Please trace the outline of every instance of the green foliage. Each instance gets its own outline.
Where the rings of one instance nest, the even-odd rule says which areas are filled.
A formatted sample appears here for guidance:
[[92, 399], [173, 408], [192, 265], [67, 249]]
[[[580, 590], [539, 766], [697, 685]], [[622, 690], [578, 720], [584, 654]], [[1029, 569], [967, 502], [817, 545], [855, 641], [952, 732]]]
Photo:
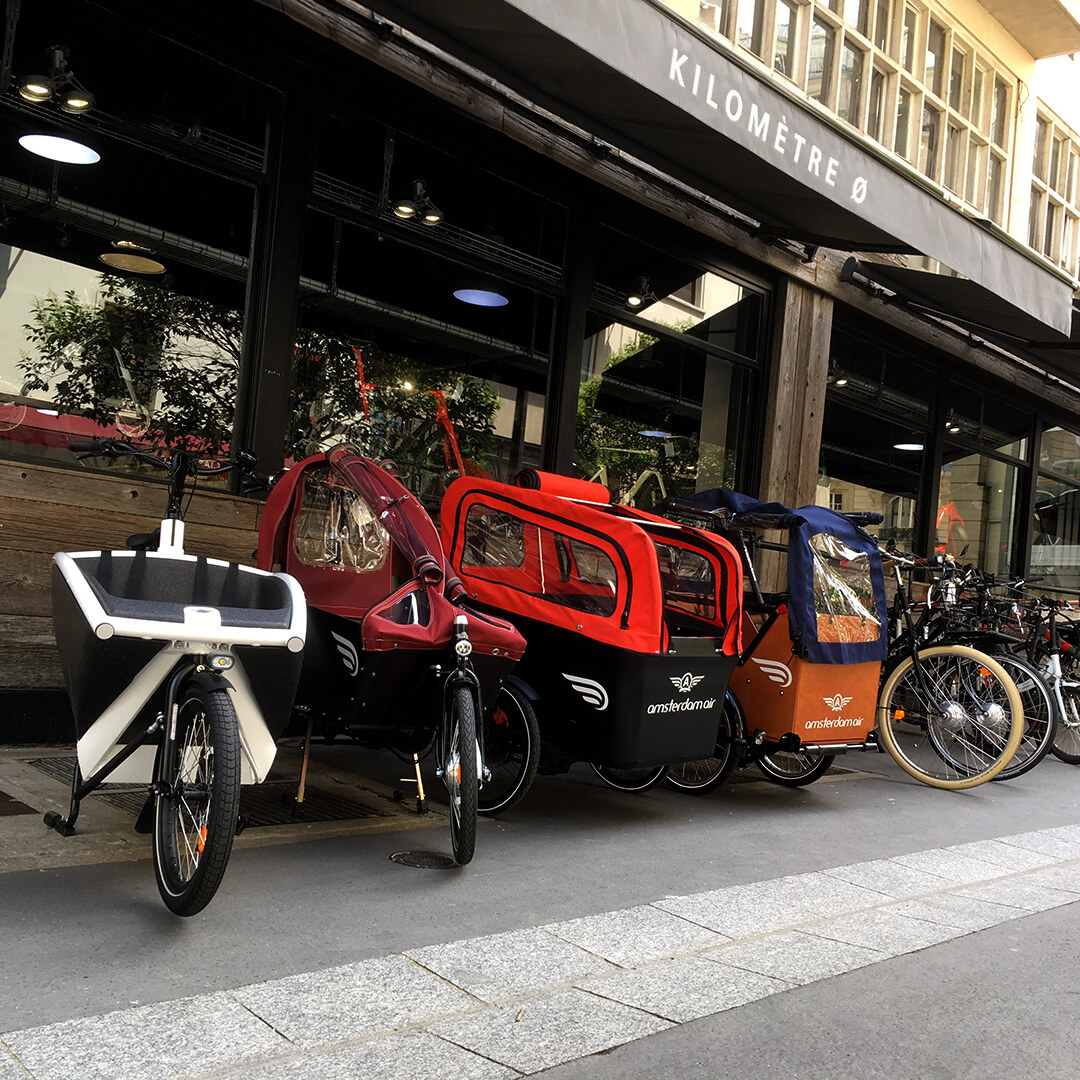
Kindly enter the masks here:
[[[87, 305], [72, 292], [35, 301], [32, 322], [24, 328], [35, 355], [23, 355], [24, 393], [48, 395], [60, 411], [85, 415], [106, 426], [135, 410], [144, 411], [151, 436], [167, 445], [197, 444], [217, 451], [230, 440], [242, 347], [242, 314], [234, 309], [169, 292], [147, 283], [104, 275], [101, 279], [101, 304]], [[443, 390], [464, 458], [478, 462], [496, 446], [493, 421], [499, 396], [484, 381], [367, 346], [363, 351], [368, 416], [358, 384], [357, 357], [348, 341], [303, 328], [293, 349], [289, 425], [285, 443], [285, 455], [300, 458], [341, 441], [353, 442], [368, 457], [394, 459], [405, 478], [414, 481], [433, 471], [445, 472], [435, 396], [428, 390]]]

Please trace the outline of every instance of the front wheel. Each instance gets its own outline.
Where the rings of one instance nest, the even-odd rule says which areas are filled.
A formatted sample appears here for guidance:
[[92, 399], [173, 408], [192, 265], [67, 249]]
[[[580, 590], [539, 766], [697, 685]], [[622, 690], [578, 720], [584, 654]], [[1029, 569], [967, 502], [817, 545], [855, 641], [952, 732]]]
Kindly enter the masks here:
[[1024, 708], [1015, 685], [1003, 667], [993, 658], [967, 646], [947, 645], [919, 649], [918, 663], [924, 677], [920, 681], [913, 656], [906, 656], [887, 677], [878, 700], [878, 731], [884, 747], [905, 772], [929, 786], [954, 790], [970, 788], [995, 778], [1008, 764], [1020, 743], [1024, 727]]
[[616, 768], [590, 762], [592, 770], [609, 786], [623, 792], [638, 793], [646, 791], [660, 783], [667, 775], [668, 765], [640, 768]]
[[220, 885], [232, 849], [240, 803], [241, 754], [237, 717], [227, 690], [210, 690], [193, 683], [182, 692], [177, 711], [175, 759], [164, 778], [164, 789], [158, 793], [155, 805], [153, 859], [159, 890], [167, 907], [178, 916], [191, 916], [206, 907]]
[[814, 750], [800, 750], [798, 751], [775, 751], [755, 759], [756, 766], [771, 782], [788, 787], [801, 787], [812, 783], [825, 774], [835, 761], [835, 755], [830, 755]]
[[490, 771], [490, 778], [485, 780], [479, 792], [478, 812], [493, 815], [512, 807], [526, 794], [536, 775], [540, 756], [540, 740], [538, 723], [534, 710], [520, 688], [510, 683], [501, 689], [489, 714], [484, 721], [484, 763]]
[[474, 856], [478, 804], [477, 741], [476, 714], [473, 695], [469, 685], [460, 682], [452, 688], [440, 751], [440, 766], [449, 798], [450, 833], [454, 858], [459, 865], [467, 865]]
[[1064, 709], [1059, 721], [1051, 749], [1054, 756], [1066, 763], [1074, 765], [1080, 764], [1080, 690], [1062, 687], [1062, 701]]
[[725, 697], [720, 716], [713, 757], [669, 765], [665, 781], [670, 786], [687, 794], [704, 795], [713, 791], [725, 781], [737, 765], [739, 756], [734, 741], [741, 736], [741, 724], [737, 705], [730, 690]]

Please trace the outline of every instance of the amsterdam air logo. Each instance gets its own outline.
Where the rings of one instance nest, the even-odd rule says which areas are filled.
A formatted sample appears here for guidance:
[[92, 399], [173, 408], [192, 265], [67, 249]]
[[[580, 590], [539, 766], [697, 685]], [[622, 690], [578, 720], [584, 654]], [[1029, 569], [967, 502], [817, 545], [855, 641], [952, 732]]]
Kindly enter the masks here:
[[337, 649], [342, 658], [345, 669], [350, 675], [355, 676], [359, 667], [356, 647], [350, 640], [343, 636], [331, 631], [331, 635], [337, 644]]
[[598, 711], [604, 711], [608, 707], [609, 701], [607, 692], [603, 686], [594, 680], [579, 676], [562, 673], [564, 678], [570, 683], [574, 690], [579, 693], [586, 704], [590, 705]]
[[669, 680], [679, 692], [689, 694], [703, 679], [704, 675], [694, 675], [688, 672], [680, 676], [670, 676]]
[[848, 696], [843, 696], [838, 693], [830, 697], [823, 698], [823, 700], [830, 709], [839, 712], [853, 699]]
[[792, 681], [792, 675], [788, 666], [778, 661], [762, 659], [751, 657], [753, 661], [770, 680], [783, 688], [790, 686]]

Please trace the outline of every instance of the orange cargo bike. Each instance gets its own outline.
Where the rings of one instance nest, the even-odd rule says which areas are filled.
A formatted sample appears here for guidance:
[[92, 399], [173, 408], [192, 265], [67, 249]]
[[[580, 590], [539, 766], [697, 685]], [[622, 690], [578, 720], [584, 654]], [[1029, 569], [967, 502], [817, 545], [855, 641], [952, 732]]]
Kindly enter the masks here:
[[[882, 557], [895, 565], [899, 618], [910, 622], [899, 566], [904, 557], [881, 549], [863, 527], [881, 522], [880, 514], [843, 514], [815, 505], [792, 511], [777, 503], [761, 503], [732, 491], [716, 490], [664, 501], [659, 510], [678, 521], [706, 524], [732, 539], [740, 549], [752, 596], [744, 599], [743, 636], [747, 643], [732, 672], [713, 757], [671, 766], [667, 779], [676, 788], [699, 795], [717, 788], [736, 766], [751, 760], [774, 782], [790, 786], [808, 785], [826, 772], [838, 754], [853, 750], [886, 749], [909, 775], [938, 788], [966, 788], [993, 778], [1009, 762], [1023, 726], [1023, 711], [1014, 685], [998, 663], [984, 654], [961, 646], [922, 648], [909, 625], [905, 648], [890, 652]], [[788, 593], [766, 596], [760, 590], [752, 553], [759, 531], [787, 530]]]

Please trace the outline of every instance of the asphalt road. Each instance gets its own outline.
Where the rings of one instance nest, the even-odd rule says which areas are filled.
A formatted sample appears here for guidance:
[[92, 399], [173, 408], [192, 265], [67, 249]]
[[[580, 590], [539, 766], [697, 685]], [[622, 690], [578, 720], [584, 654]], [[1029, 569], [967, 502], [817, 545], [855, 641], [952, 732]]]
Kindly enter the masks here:
[[[581, 766], [564, 777], [540, 778], [523, 804], [503, 817], [480, 824], [475, 861], [466, 868], [421, 871], [389, 861], [399, 850], [450, 850], [444, 818], [399, 819], [368, 829], [277, 843], [265, 829], [258, 843], [238, 845], [219, 895], [203, 914], [184, 921], [169, 915], [158, 898], [145, 837], [146, 857], [73, 865], [0, 873], [4, 963], [0, 969], [0, 1031], [10, 1031], [257, 983], [499, 932], [524, 929], [682, 896], [974, 841], [1080, 823], [1080, 772], [1051, 759], [1020, 780], [959, 792], [936, 792], [906, 778], [883, 756], [852, 755], [839, 763], [857, 770], [795, 791], [761, 783], [737, 783], [701, 800], [661, 788], [636, 797], [612, 791]], [[1080, 984], [1073, 970], [1080, 930], [1080, 908], [1072, 904], [778, 994], [549, 1070], [558, 1077], [878, 1076], [962, 1077], [1007, 1071], [1026, 1076], [1076, 1075], [1075, 1026], [1080, 1014]], [[392, 784], [401, 773], [398, 763], [359, 751], [322, 747], [321, 760]], [[46, 833], [46, 843], [76, 853], [96, 836], [89, 811], [83, 833], [67, 839]]]

